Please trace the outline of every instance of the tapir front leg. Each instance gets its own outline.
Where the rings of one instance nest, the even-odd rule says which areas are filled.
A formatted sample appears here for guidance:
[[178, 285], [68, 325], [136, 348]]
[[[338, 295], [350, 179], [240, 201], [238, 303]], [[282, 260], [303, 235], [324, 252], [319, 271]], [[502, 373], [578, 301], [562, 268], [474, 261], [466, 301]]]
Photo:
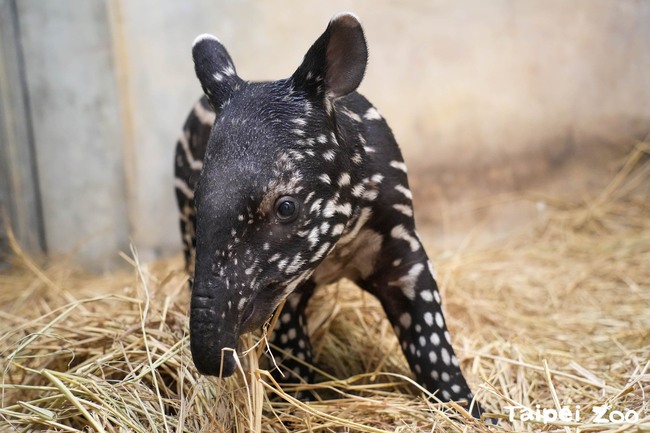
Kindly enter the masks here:
[[[366, 290], [378, 297], [398, 337], [403, 352], [418, 382], [431, 392], [437, 392], [437, 396], [443, 401], [456, 400], [465, 400], [472, 403], [473, 395], [460, 369], [442, 311], [440, 294], [432, 272], [431, 264], [419, 240], [413, 238], [410, 245], [395, 239], [387, 240], [388, 245], [384, 245], [384, 251], [388, 252], [376, 266], [377, 272], [359, 284]], [[472, 413], [475, 417], [480, 417], [480, 410], [475, 403]]]
[[306, 313], [306, 308], [315, 288], [315, 283], [311, 279], [301, 284], [293, 293], [287, 297], [270, 340], [272, 345], [287, 352], [287, 357], [277, 351], [272, 352], [277, 364], [281, 364], [278, 370], [274, 370], [272, 374], [278, 383], [297, 383], [304, 381], [312, 384], [314, 377], [314, 370], [308, 367], [312, 362], [312, 348], [308, 333]]

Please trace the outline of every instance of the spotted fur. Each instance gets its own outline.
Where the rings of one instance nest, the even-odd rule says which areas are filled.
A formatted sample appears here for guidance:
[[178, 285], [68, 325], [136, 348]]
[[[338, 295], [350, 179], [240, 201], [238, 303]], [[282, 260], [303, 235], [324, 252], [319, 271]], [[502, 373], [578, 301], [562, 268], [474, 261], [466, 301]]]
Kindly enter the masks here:
[[[211, 35], [197, 37], [193, 49], [196, 72], [205, 94], [194, 107], [187, 120], [176, 150], [176, 188], [187, 269], [194, 279], [190, 319], [191, 347], [195, 364], [202, 373], [227, 376], [234, 372], [234, 360], [223, 348], [235, 348], [240, 334], [260, 327], [283, 300], [287, 299], [272, 340], [301, 360], [311, 361], [311, 346], [306, 329], [305, 307], [316, 287], [347, 277], [381, 301], [415, 377], [423, 386], [445, 400], [472, 400], [473, 396], [461, 372], [441, 308], [441, 298], [429, 260], [416, 231], [406, 167], [393, 134], [379, 111], [355, 90], [363, 77], [367, 59], [365, 38], [357, 18], [347, 13], [334, 17], [325, 32], [308, 51], [302, 64], [290, 78], [271, 82], [247, 82], [238, 77], [233, 62], [221, 43]], [[300, 362], [285, 361], [294, 377], [311, 380], [314, 373]]]

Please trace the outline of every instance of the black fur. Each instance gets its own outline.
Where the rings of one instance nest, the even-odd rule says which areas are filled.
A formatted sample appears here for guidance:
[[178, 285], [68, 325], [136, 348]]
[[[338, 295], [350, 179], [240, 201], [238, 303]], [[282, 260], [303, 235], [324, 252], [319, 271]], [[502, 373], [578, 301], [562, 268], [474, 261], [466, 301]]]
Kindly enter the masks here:
[[[312, 46], [292, 78], [271, 82], [252, 83], [240, 80], [224, 47], [212, 36], [199, 37], [193, 48], [196, 72], [206, 95], [198, 102], [188, 119], [176, 153], [176, 188], [188, 271], [194, 276], [190, 321], [191, 350], [195, 364], [201, 373], [226, 376], [235, 372], [234, 358], [223, 348], [235, 348], [240, 334], [261, 327], [282, 300], [287, 299], [272, 341], [309, 363], [312, 350], [306, 330], [305, 306], [316, 287], [347, 276], [380, 300], [400, 340], [402, 348], [418, 382], [444, 400], [473, 398], [457, 362], [442, 312], [439, 292], [426, 254], [415, 230], [410, 192], [402, 156], [390, 129], [374, 107], [355, 91], [364, 74], [368, 52], [360, 25], [352, 14], [334, 17], [324, 34]], [[302, 364], [288, 359], [284, 364], [298, 377], [311, 381], [313, 373]]]

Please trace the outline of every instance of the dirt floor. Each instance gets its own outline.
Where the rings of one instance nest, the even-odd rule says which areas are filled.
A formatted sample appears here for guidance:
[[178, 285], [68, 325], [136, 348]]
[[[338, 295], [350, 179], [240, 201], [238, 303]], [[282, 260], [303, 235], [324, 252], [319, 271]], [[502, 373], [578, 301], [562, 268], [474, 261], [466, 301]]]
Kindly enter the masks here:
[[[650, 202], [650, 144], [639, 143], [595, 166], [588, 158], [550, 174], [543, 183], [518, 185], [490, 194], [480, 191], [453, 202], [453, 192], [428, 186], [426, 171], [411, 176], [420, 233], [436, 268], [449, 326], [464, 372], [482, 405], [497, 425], [471, 419], [461, 404], [443, 404], [413, 382], [397, 341], [376, 300], [345, 281], [318, 292], [310, 310], [310, 326], [316, 354], [317, 383], [282, 389], [273, 382], [265, 368], [264, 343], [242, 355], [241, 373], [225, 381], [199, 376], [194, 369], [188, 349], [186, 277], [179, 257], [150, 264], [138, 263], [136, 250], [122, 254], [130, 270], [100, 277], [87, 275], [63, 259], [42, 263], [16, 250], [11, 269], [0, 274], [0, 366], [2, 370], [0, 431], [108, 431], [168, 432], [227, 431], [303, 432], [560, 431], [650, 432], [650, 426]], [[312, 391], [317, 400], [306, 403], [291, 397], [294, 390]], [[245, 344], [254, 345], [258, 337], [248, 336]]]

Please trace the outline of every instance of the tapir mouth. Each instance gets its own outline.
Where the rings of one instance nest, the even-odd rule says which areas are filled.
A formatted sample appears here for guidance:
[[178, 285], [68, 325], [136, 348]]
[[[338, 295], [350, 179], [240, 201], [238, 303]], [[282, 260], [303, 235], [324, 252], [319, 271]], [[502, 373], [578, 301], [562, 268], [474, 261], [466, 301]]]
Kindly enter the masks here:
[[[192, 301], [190, 308], [190, 346], [194, 363], [200, 373], [208, 375], [227, 377], [233, 374], [236, 369], [235, 350], [241, 335], [261, 328], [270, 317], [277, 305], [275, 298], [278, 292], [278, 287], [267, 287], [248, 299], [241, 312], [236, 311], [238, 302], [234, 300], [225, 302], [216, 295], [214, 286], [208, 291], [200, 284], [193, 288]], [[234, 307], [226, 309], [226, 305]]]
[[258, 325], [254, 319], [255, 312], [256, 310], [254, 300], [248, 304], [245, 308], [242, 313], [242, 317], [240, 329], [242, 334], [253, 331], [262, 324]]
[[261, 328], [271, 317], [275, 309], [280, 302], [276, 300], [274, 295], [278, 292], [276, 284], [268, 286], [247, 304], [241, 314], [240, 331], [241, 334], [254, 331]]

